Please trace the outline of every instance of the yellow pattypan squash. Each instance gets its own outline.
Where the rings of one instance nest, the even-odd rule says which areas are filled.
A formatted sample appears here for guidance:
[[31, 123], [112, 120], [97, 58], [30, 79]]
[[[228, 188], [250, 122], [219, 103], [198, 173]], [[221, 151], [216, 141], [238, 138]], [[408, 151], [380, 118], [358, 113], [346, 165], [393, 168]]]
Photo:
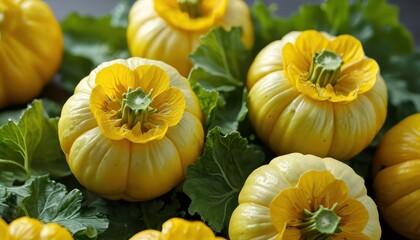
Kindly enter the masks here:
[[63, 38], [61, 29], [59, 24], [48, 5], [44, 2], [39, 0], [0, 0], [0, 108], [10, 105], [26, 103], [39, 95], [44, 87], [53, 77], [61, 63], [63, 51]]
[[162, 62], [134, 57], [126, 60], [115, 60], [101, 64], [79, 83], [73, 95], [64, 104], [58, 126], [59, 139], [71, 170], [79, 182], [88, 189], [108, 199], [123, 199], [131, 201], [146, 200], [162, 195], [177, 185], [183, 180], [187, 166], [196, 161], [201, 153], [204, 137], [202, 122], [202, 114], [198, 99], [190, 87], [188, 80], [180, 75], [174, 68]]
[[235, 26], [240, 26], [243, 30], [243, 35], [242, 39], [246, 47], [251, 48], [254, 40], [253, 28], [248, 6], [245, 1], [241, 0], [139, 0], [134, 3], [130, 11], [127, 32], [127, 38], [129, 49], [132, 55], [152, 59], [161, 60], [175, 67], [183, 76], [187, 76], [192, 66], [192, 62], [188, 59], [188, 55], [194, 51], [198, 45], [200, 36], [206, 33], [214, 27], [222, 26], [228, 28]]
[[249, 92], [248, 100], [249, 118], [258, 136], [278, 155], [296, 152], [316, 155], [322, 157], [333, 157], [339, 160], [346, 160], [356, 155], [369, 145], [384, 123], [387, 111], [387, 89], [384, 81], [380, 74], [378, 64], [373, 60], [366, 57], [361, 44], [357, 39], [349, 35], [342, 35], [335, 37], [312, 30], [301, 32], [292, 32], [266, 46], [255, 58], [248, 72], [247, 85]]
[[0, 239], [3, 240], [73, 240], [71, 233], [67, 229], [56, 223], [50, 223], [44, 224], [41, 222], [39, 220], [27, 217], [21, 217], [11, 222], [8, 226], [3, 219], [0, 218]]
[[223, 240], [224, 238], [220, 237], [216, 237], [213, 231], [204, 223], [200, 221], [189, 221], [184, 219], [178, 218], [171, 218], [165, 222], [162, 226], [162, 231], [160, 232], [156, 230], [145, 230], [140, 232], [133, 236], [130, 240]]
[[374, 201], [368, 196], [363, 179], [354, 172], [352, 168], [340, 161], [330, 158], [321, 158], [311, 155], [305, 155], [298, 153], [292, 153], [274, 158], [268, 165], [264, 165], [251, 172], [238, 196], [239, 205], [234, 211], [230, 220], [229, 231], [230, 240], [255, 239], [273, 240], [278, 239], [352, 239], [365, 240], [380, 239], [381, 233], [378, 211]]
[[393, 229], [400, 234], [410, 239], [420, 239], [420, 140], [420, 113], [416, 113], [405, 118], [388, 130], [380, 141], [376, 151], [372, 169], [373, 169], [373, 184], [375, 195], [375, 199], [379, 207], [382, 216]]

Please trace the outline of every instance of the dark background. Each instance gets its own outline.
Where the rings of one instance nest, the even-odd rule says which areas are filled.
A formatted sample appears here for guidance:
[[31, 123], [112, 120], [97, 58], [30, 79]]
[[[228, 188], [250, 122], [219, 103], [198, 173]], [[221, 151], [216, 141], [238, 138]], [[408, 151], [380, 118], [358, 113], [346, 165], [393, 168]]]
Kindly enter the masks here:
[[[62, 19], [69, 13], [73, 11], [77, 11], [81, 14], [85, 14], [102, 15], [108, 13], [116, 4], [120, 0], [70, 0], [43, 0], [48, 3], [56, 14], [57, 18]], [[416, 46], [420, 46], [420, 0], [388, 0], [388, 2], [399, 7], [400, 11], [400, 20], [412, 33], [415, 39]], [[319, 3], [324, 1], [322, 0], [266, 0], [267, 3], [276, 3], [278, 6], [278, 15], [285, 17], [297, 10], [299, 5], [306, 3]], [[246, 0], [251, 5], [255, 0]]]

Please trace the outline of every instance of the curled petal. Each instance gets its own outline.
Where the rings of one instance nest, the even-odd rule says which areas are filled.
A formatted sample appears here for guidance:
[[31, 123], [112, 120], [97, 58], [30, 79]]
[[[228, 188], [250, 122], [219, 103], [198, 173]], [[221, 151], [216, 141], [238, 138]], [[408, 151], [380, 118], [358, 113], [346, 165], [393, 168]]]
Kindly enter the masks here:
[[294, 73], [289, 71], [292, 70], [296, 73], [307, 72], [308, 72], [311, 62], [309, 62], [303, 58], [297, 48], [295, 48], [293, 44], [289, 43], [288, 43], [283, 47], [282, 51], [283, 61], [283, 69], [285, 69], [285, 75], [291, 82], [295, 82], [296, 80], [296, 74], [292, 74]]
[[304, 61], [306, 66], [308, 66], [307, 70], [308, 71], [315, 53], [319, 53], [325, 49], [328, 45], [329, 41], [328, 38], [321, 33], [317, 31], [313, 30], [308, 30], [303, 32], [302, 33], [296, 40], [295, 46], [298, 52], [301, 59], [300, 61]]
[[175, 27], [183, 30], [190, 31], [206, 30], [212, 28], [216, 23], [225, 13], [227, 4], [227, 0], [211, 0], [201, 1], [200, 10], [200, 16], [196, 18], [191, 18], [188, 13], [181, 11], [178, 5], [176, 0], [154, 0], [154, 8], [158, 15], [162, 18], [168, 23]]
[[343, 225], [339, 225], [342, 232], [337, 234], [337, 236], [350, 239], [370, 239], [362, 233], [368, 222], [369, 218], [369, 214], [367, 210], [363, 204], [357, 200], [348, 198], [344, 201], [340, 203], [339, 207], [337, 207], [336, 211], [338, 215], [342, 218]]
[[184, 96], [180, 90], [175, 88], [169, 88], [164, 94], [158, 95], [153, 101], [152, 106], [158, 111], [154, 114], [150, 115], [150, 120], [156, 120], [165, 121], [169, 127], [178, 124], [182, 117], [185, 109], [186, 103]]
[[309, 209], [309, 204], [310, 200], [305, 194], [305, 192], [297, 188], [288, 188], [280, 192], [272, 201], [270, 205], [270, 215], [272, 223], [281, 234], [281, 236], [285, 234], [288, 235], [291, 228], [287, 228], [294, 225], [300, 223], [300, 219], [303, 215], [304, 209]]
[[134, 86], [130, 87], [133, 89], [139, 87], [146, 93], [152, 93], [151, 96], [152, 99], [159, 95], [164, 91], [169, 88], [170, 84], [169, 76], [162, 68], [152, 65], [141, 65], [133, 70], [135, 82]]
[[[276, 229], [281, 233], [282, 239], [291, 239], [299, 235], [299, 224], [302, 223], [303, 212], [305, 209], [311, 212], [316, 212], [321, 205], [327, 208], [331, 208], [337, 203], [336, 214], [342, 218], [339, 226], [345, 236], [364, 236], [363, 231], [368, 222], [369, 216], [368, 212], [362, 203], [354, 199], [349, 198], [347, 186], [343, 180], [337, 179], [328, 171], [309, 171], [300, 176], [297, 186], [282, 190], [272, 201], [270, 205], [270, 214], [272, 222]], [[350, 239], [359, 239], [357, 238], [347, 238]], [[341, 235], [335, 234], [336, 235], [341, 237]]]
[[344, 63], [342, 69], [346, 69], [345, 68], [354, 64], [360, 61], [364, 58], [365, 55], [361, 44], [359, 40], [358, 40], [354, 37], [350, 35], [340, 35], [329, 42], [327, 49], [332, 51], [338, 55], [339, 56], [340, 56]]
[[[113, 64], [103, 69], [97, 74], [96, 85], [93, 87], [90, 98], [90, 108], [103, 134], [107, 137], [114, 140], [128, 139], [133, 142], [138, 143], [145, 143], [152, 140], [162, 139], [165, 135], [169, 127], [177, 124], [182, 118], [186, 105], [186, 101], [181, 90], [174, 87], [170, 87], [170, 82], [168, 74], [162, 68], [152, 65], [141, 65], [133, 70], [121, 64]], [[137, 113], [132, 111], [124, 112], [126, 106], [123, 102], [123, 98], [128, 97], [123, 93], [142, 92], [149, 101], [150, 109], [144, 109]], [[122, 116], [127, 116], [134, 121], [122, 121]]]
[[338, 90], [342, 91], [342, 85], [354, 83], [357, 83], [357, 89], [359, 94], [369, 91], [374, 85], [378, 76], [379, 71], [379, 67], [377, 63], [372, 59], [364, 59], [360, 61], [347, 68], [342, 71], [342, 78], [338, 84]]
[[104, 93], [107, 96], [111, 99], [121, 99], [123, 93], [127, 92], [128, 87], [135, 88], [134, 75], [132, 70], [125, 66], [118, 63], [112, 65], [104, 68], [99, 71], [96, 75], [95, 86], [102, 86]]

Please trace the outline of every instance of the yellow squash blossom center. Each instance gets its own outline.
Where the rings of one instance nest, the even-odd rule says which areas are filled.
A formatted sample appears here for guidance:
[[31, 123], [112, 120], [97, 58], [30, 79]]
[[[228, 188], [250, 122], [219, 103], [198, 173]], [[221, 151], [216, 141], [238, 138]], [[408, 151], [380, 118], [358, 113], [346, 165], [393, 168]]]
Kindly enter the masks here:
[[157, 14], [169, 24], [176, 28], [187, 31], [206, 31], [215, 26], [224, 15], [226, 10], [227, 0], [154, 0], [154, 7]]
[[121, 64], [114, 64], [103, 69], [97, 73], [95, 84], [90, 97], [90, 108], [101, 130], [106, 137], [114, 140], [127, 139], [133, 142], [140, 143], [145, 143], [152, 140], [159, 139], [164, 137], [168, 128], [177, 124], [182, 118], [185, 108], [186, 103], [182, 92], [178, 89], [170, 86], [170, 82], [169, 77], [165, 71], [157, 66], [147, 65], [140, 66], [133, 70]]
[[379, 70], [379, 65], [372, 59], [366, 58], [361, 43], [355, 38], [349, 35], [341, 35], [335, 38], [331, 39], [316, 31], [308, 30], [299, 35], [294, 44], [287, 42], [282, 51], [284, 74], [299, 91], [316, 100], [328, 100], [332, 102], [349, 102], [357, 98], [359, 94], [369, 91], [374, 86]]
[[369, 219], [368, 211], [362, 203], [355, 199], [349, 197], [347, 186], [343, 180], [337, 179], [328, 171], [308, 171], [300, 177], [298, 183], [295, 187], [284, 189], [274, 198], [270, 204], [270, 215], [272, 223], [280, 233], [279, 239], [370, 239], [362, 233]]

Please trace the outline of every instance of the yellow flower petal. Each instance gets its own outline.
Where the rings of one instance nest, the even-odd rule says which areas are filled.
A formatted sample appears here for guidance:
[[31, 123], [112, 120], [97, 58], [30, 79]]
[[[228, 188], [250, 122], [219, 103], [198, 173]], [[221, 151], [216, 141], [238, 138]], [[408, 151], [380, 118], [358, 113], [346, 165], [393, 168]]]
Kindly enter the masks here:
[[329, 40], [323, 35], [319, 32], [314, 30], [308, 30], [303, 32], [298, 37], [296, 40], [295, 47], [297, 50], [299, 54], [301, 59], [300, 61], [304, 61], [308, 71], [315, 53], [319, 53], [327, 47], [329, 43]]
[[[303, 58], [303, 57], [298, 50], [293, 44], [289, 43], [288, 43], [283, 47], [282, 51], [283, 61], [283, 69], [285, 69], [285, 75], [292, 83], [296, 83], [299, 79], [301, 73], [309, 72], [309, 70], [311, 62], [306, 59]], [[292, 70], [294, 72], [289, 72]]]
[[359, 40], [358, 40], [354, 37], [350, 35], [340, 35], [335, 38], [331, 41], [329, 43], [326, 49], [327, 49], [334, 52], [335, 53], [339, 56], [340, 56], [344, 63], [342, 67], [342, 70], [349, 66], [350, 66], [360, 61], [364, 58], [365, 55], [361, 44]]
[[348, 199], [345, 201], [341, 202], [339, 207], [337, 207], [336, 211], [338, 215], [342, 218], [342, 225], [340, 225], [342, 232], [335, 235], [341, 237], [352, 236], [359, 236], [354, 238], [347, 238], [350, 239], [370, 239], [362, 233], [369, 219], [369, 214], [367, 210], [364, 205], [360, 202], [354, 199]]
[[157, 96], [153, 100], [151, 106], [158, 110], [157, 112], [149, 117], [151, 121], [155, 120], [159, 120], [164, 121], [168, 124], [169, 127], [176, 125], [181, 119], [183, 115], [185, 109], [186, 103], [184, 96], [180, 90], [175, 88], [168, 88], [164, 93]]
[[297, 187], [288, 188], [280, 192], [272, 201], [270, 205], [270, 215], [273, 224], [280, 233], [281, 239], [291, 239], [299, 235], [299, 225], [302, 221], [305, 209], [311, 212], [316, 212], [321, 205], [330, 209], [336, 204], [338, 204], [334, 211], [341, 219], [339, 226], [342, 232], [338, 234], [334, 234], [334, 236], [364, 236], [363, 231], [369, 219], [369, 215], [367, 210], [362, 203], [354, 199], [349, 198], [347, 186], [343, 180], [337, 179], [328, 171], [309, 171], [300, 176]]
[[[95, 81], [96, 85], [93, 87], [90, 98], [90, 108], [103, 134], [108, 138], [115, 140], [127, 139], [136, 143], [145, 143], [149, 141], [161, 139], [164, 137], [168, 127], [176, 125], [182, 118], [184, 110], [185, 112], [186, 101], [183, 94], [180, 90], [170, 86], [170, 82], [168, 74], [161, 67], [150, 65], [141, 65], [132, 70], [125, 66], [120, 64], [114, 64], [103, 69], [98, 73]], [[139, 122], [129, 125], [121, 120], [121, 113], [117, 113], [123, 107], [123, 103], [124, 94], [136, 88], [140, 88], [142, 92], [150, 95], [151, 104], [150, 105], [154, 110], [147, 114], [145, 118], [142, 117]]]
[[304, 209], [309, 209], [309, 202], [305, 192], [300, 189], [294, 188], [289, 188], [282, 191], [274, 198], [270, 204], [270, 215], [272, 223], [281, 234], [282, 237], [285, 233], [287, 235], [291, 228], [288, 228], [288, 226], [293, 226], [301, 222], [300, 219], [303, 215]]
[[350, 83], [357, 83], [358, 90], [358, 94], [361, 94], [370, 90], [374, 85], [378, 76], [379, 72], [379, 67], [377, 63], [372, 59], [364, 59], [343, 70], [342, 73], [343, 79], [336, 85], [336, 89], [344, 94], [343, 85]]
[[111, 100], [116, 99], [121, 99], [123, 93], [127, 92], [128, 87], [135, 88], [135, 78], [132, 70], [125, 66], [121, 64], [116, 63], [111, 66], [103, 68], [97, 73], [95, 81], [95, 86], [102, 86], [105, 95], [109, 97]]
[[313, 212], [318, 210], [319, 206], [322, 205], [327, 208], [331, 208], [335, 203], [340, 203], [346, 200], [348, 196], [348, 191], [347, 186], [343, 180], [337, 179], [328, 171], [309, 171], [301, 176], [297, 187], [305, 192], [311, 201], [311, 205], [309, 210]]
[[168, 74], [161, 68], [154, 65], [142, 65], [137, 67], [137, 68], [133, 70], [135, 77], [135, 84], [130, 88], [134, 89], [140, 87], [145, 93], [149, 93], [152, 91], [151, 97], [152, 99], [170, 87], [170, 82]]
[[[284, 75], [296, 86], [297, 90], [310, 97], [316, 100], [335, 102], [349, 102], [354, 100], [361, 94], [370, 90], [374, 85], [379, 73], [379, 68], [377, 63], [373, 59], [369, 59], [365, 57], [362, 45], [355, 37], [348, 35], [341, 35], [330, 40], [325, 36], [319, 32], [312, 30], [302, 32], [293, 43], [288, 43], [283, 47], [282, 52]], [[328, 50], [340, 57], [343, 63], [339, 71], [338, 82], [319, 86], [309, 81], [309, 74], [314, 56], [324, 50]]]
[[159, 16], [174, 27], [182, 30], [189, 31], [196, 31], [200, 30], [205, 31], [217, 25], [218, 21], [225, 13], [227, 4], [227, 0], [202, 0], [200, 4], [200, 10], [201, 16], [196, 18], [191, 18], [188, 13], [181, 11], [178, 5], [176, 0], [154, 0], [154, 6], [155, 10]]

